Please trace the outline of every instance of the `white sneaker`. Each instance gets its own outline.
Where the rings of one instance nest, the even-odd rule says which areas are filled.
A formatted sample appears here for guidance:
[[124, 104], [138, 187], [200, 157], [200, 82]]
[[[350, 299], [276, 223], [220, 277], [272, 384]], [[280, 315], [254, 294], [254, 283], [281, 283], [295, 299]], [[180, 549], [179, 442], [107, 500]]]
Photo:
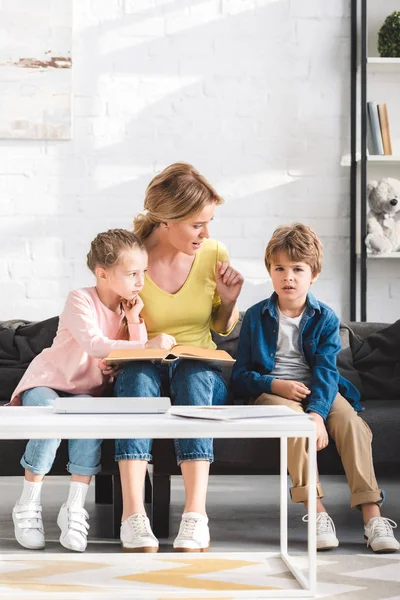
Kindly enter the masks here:
[[32, 502], [27, 504], [16, 504], [13, 509], [12, 514], [14, 525], [15, 536], [18, 543], [25, 548], [34, 550], [39, 549], [43, 549], [45, 545], [44, 528], [42, 518], [42, 507], [40, 504]]
[[400, 547], [399, 543], [394, 536], [393, 529], [397, 528], [397, 523], [390, 519], [381, 517], [372, 517], [364, 527], [364, 538], [368, 547], [369, 545], [375, 553], [389, 553], [398, 551]]
[[72, 551], [81, 552], [85, 551], [87, 544], [87, 536], [89, 528], [90, 527], [88, 522], [89, 516], [87, 512], [84, 508], [70, 507], [65, 503], [61, 507], [57, 519], [57, 524], [61, 530], [61, 532], [59, 540], [62, 546]]
[[121, 523], [120, 536], [123, 551], [130, 552], [158, 552], [159, 547], [159, 543], [152, 531], [149, 519], [145, 514], [137, 513], [131, 515]]
[[[317, 550], [326, 550], [338, 547], [339, 542], [336, 536], [336, 532], [334, 523], [331, 517], [326, 512], [317, 513], [316, 524], [316, 544]], [[308, 515], [306, 515], [301, 519], [305, 522], [308, 522]]]
[[204, 552], [208, 550], [210, 543], [210, 537], [207, 517], [196, 512], [183, 513], [178, 534], [173, 545], [174, 550], [184, 552]]

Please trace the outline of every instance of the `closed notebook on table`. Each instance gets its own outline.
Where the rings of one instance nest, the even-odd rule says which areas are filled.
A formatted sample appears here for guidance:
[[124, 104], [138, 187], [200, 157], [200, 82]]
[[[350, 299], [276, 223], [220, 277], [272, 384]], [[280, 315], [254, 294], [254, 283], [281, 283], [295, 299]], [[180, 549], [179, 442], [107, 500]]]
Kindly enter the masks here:
[[199, 360], [216, 362], [228, 364], [233, 364], [235, 361], [228, 353], [222, 350], [205, 349], [186, 345], [177, 345], [169, 350], [156, 349], [117, 350], [110, 353], [104, 360], [110, 364], [117, 364], [134, 361], [147, 360], [153, 360], [165, 362], [172, 362], [181, 359]]

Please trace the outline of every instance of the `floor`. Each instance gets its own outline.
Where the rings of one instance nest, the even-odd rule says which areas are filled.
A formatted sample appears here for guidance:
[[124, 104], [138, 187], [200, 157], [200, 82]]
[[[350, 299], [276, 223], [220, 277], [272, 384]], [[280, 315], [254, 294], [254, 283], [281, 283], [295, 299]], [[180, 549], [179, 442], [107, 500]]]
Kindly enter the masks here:
[[[279, 542], [279, 480], [278, 476], [260, 477], [215, 476], [210, 478], [208, 497], [208, 510], [212, 543], [210, 550], [215, 552], [244, 551], [268, 552], [277, 550]], [[361, 515], [349, 507], [349, 492], [343, 476], [328, 476], [323, 478], [326, 497], [326, 506], [336, 525], [340, 546], [331, 553], [351, 554], [365, 551]], [[58, 542], [57, 514], [60, 506], [67, 496], [69, 481], [67, 477], [49, 477], [44, 484], [42, 502], [47, 544], [45, 552], [66, 552]], [[94, 504], [94, 489], [93, 484], [89, 491], [86, 507], [90, 515], [89, 552], [121, 552], [118, 540], [111, 539], [111, 506]], [[13, 534], [13, 527], [10, 515], [16, 498], [20, 493], [22, 478], [0, 478], [1, 503], [0, 508], [0, 548], [2, 553], [28, 552], [16, 543]], [[171, 537], [160, 541], [160, 552], [169, 552], [178, 528], [184, 500], [184, 492], [181, 477], [173, 477], [171, 497]], [[305, 509], [300, 505], [289, 504], [289, 525], [291, 549], [295, 552], [305, 551], [306, 524], [301, 521]], [[380, 483], [386, 491], [387, 498], [383, 515], [400, 521], [399, 483], [393, 480], [384, 480]]]

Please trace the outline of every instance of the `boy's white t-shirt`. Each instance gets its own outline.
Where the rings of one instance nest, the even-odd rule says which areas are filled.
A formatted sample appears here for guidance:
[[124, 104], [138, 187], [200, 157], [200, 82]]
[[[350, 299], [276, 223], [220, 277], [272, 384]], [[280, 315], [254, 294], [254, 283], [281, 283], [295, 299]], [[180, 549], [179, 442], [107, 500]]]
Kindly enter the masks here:
[[299, 326], [303, 313], [297, 317], [289, 317], [283, 314], [277, 306], [279, 323], [277, 348], [274, 367], [270, 374], [277, 378], [285, 380], [293, 380], [304, 383], [308, 387], [311, 383], [312, 377], [310, 368], [299, 348], [298, 340], [299, 336]]

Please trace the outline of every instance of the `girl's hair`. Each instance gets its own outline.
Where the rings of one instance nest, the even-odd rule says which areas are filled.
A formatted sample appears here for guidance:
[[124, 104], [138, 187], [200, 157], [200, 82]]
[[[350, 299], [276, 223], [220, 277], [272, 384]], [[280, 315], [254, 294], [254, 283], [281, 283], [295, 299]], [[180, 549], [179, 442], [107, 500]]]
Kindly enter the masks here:
[[269, 273], [271, 265], [276, 255], [282, 252], [288, 256], [291, 261], [296, 262], [304, 262], [310, 266], [313, 275], [317, 275], [321, 272], [323, 251], [321, 242], [313, 230], [309, 227], [300, 223], [295, 223], [289, 226], [280, 226], [274, 232], [267, 246], [265, 253], [265, 264]]
[[145, 249], [142, 243], [134, 233], [124, 229], [112, 229], [98, 234], [91, 243], [91, 247], [87, 256], [87, 267], [94, 273], [96, 267], [100, 266], [106, 268], [110, 268], [116, 265], [119, 261], [124, 251], [131, 249], [137, 249], [143, 251]]
[[211, 185], [192, 165], [185, 163], [174, 163], [153, 178], [147, 188], [144, 203], [145, 214], [138, 214], [134, 220], [134, 233], [142, 240], [146, 239], [156, 227], [165, 222], [171, 221], [176, 222], [182, 221], [201, 211], [207, 204], [214, 202], [218, 205], [222, 204], [223, 200]]
[[[91, 243], [90, 249], [87, 255], [87, 266], [94, 274], [96, 267], [111, 268], [118, 264], [124, 252], [131, 249], [136, 249], [141, 251], [145, 251], [144, 245], [134, 233], [124, 229], [112, 229], [98, 234]], [[126, 317], [124, 316], [118, 335], [118, 339], [124, 339], [129, 340], [129, 329]]]

